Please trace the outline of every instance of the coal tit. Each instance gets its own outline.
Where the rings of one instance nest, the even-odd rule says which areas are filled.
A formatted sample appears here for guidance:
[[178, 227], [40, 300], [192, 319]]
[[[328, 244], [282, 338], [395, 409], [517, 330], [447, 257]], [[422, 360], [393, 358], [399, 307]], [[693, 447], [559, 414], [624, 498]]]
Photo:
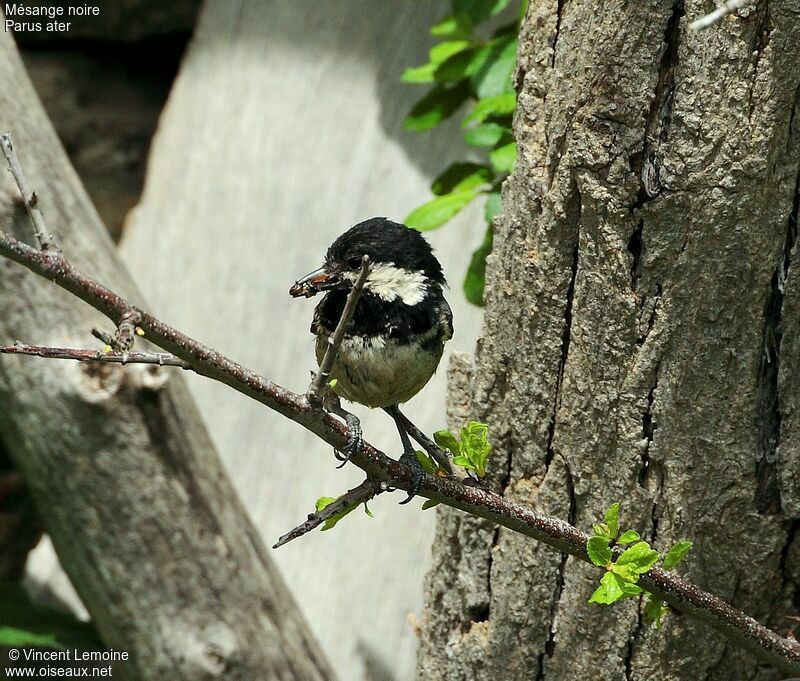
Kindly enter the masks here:
[[383, 408], [395, 420], [403, 446], [402, 461], [412, 468], [413, 478], [407, 501], [414, 497], [421, 480], [421, 471], [398, 407], [418, 393], [434, 374], [442, 356], [444, 345], [453, 335], [452, 314], [443, 292], [446, 283], [441, 266], [425, 238], [417, 231], [383, 217], [376, 217], [357, 224], [336, 239], [328, 250], [322, 267], [297, 281], [290, 290], [290, 295], [310, 297], [325, 290], [325, 295], [315, 309], [311, 329], [316, 336], [316, 359], [321, 362], [331, 336], [341, 317], [347, 296], [361, 269], [363, 255], [369, 256], [371, 266], [352, 319], [331, 372], [336, 395], [372, 408]]

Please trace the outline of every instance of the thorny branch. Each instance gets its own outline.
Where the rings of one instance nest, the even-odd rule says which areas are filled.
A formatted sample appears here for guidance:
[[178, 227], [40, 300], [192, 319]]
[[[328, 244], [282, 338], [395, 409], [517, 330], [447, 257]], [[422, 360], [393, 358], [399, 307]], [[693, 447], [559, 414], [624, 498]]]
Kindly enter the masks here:
[[725, 3], [712, 12], [689, 24], [689, 29], [693, 31], [699, 31], [709, 27], [716, 23], [731, 13], [748, 5], [754, 4], [753, 0], [727, 0]]
[[11, 345], [0, 346], [0, 354], [13, 354], [35, 356], [52, 359], [67, 359], [88, 362], [125, 364], [149, 364], [161, 366], [173, 366], [188, 370], [193, 370], [192, 366], [186, 362], [168, 353], [128, 352], [105, 352], [97, 350], [64, 348], [37, 346], [16, 342]]
[[[149, 340], [192, 368], [195, 372], [223, 383], [289, 418], [339, 450], [346, 444], [347, 427], [331, 414], [313, 407], [305, 396], [294, 393], [242, 366], [227, 357], [172, 328], [80, 272], [55, 248], [37, 250], [0, 230], [0, 255], [15, 261], [73, 294], [104, 314], [117, 325], [127, 319], [135, 320], [136, 327], [142, 329]], [[639, 585], [677, 610], [704, 622], [764, 661], [792, 675], [800, 675], [800, 644], [781, 636], [712, 594], [703, 591], [686, 580], [655, 566], [640, 578]], [[586, 546], [589, 536], [562, 520], [544, 515], [485, 489], [465, 484], [449, 477], [424, 474], [418, 495], [490, 521], [543, 543], [590, 564]], [[365, 472], [370, 482], [407, 490], [411, 482], [411, 470], [364, 441], [350, 460]]]
[[36, 194], [29, 186], [18, 159], [10, 134], [5, 132], [0, 139], [0, 145], [9, 167], [21, 194], [25, 207], [33, 224], [35, 236], [42, 251], [54, 246], [54, 239], [47, 229], [43, 215], [38, 206], [38, 198]]
[[306, 534], [333, 517], [346, 514], [363, 503], [367, 502], [382, 492], [389, 489], [386, 483], [377, 483], [368, 477], [363, 483], [347, 492], [326, 506], [320, 511], [309, 514], [305, 521], [289, 532], [281, 536], [272, 548], [276, 549], [297, 538]]

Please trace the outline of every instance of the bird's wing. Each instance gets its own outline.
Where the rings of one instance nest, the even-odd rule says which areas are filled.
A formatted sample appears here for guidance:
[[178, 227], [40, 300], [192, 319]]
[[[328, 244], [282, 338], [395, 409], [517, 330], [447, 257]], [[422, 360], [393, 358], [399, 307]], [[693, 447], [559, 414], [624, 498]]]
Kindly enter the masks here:
[[453, 315], [450, 307], [446, 300], [442, 299], [442, 303], [439, 315], [439, 326], [441, 331], [443, 343], [449, 340], [453, 337], [454, 330], [453, 327]]

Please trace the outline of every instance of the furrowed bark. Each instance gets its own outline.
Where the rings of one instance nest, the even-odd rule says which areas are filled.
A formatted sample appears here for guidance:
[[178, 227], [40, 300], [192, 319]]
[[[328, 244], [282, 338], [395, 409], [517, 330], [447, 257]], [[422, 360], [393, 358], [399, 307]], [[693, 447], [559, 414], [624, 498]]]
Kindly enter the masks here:
[[[798, 302], [794, 268], [800, 155], [800, 16], [785, 3], [761, 2], [701, 32], [688, 32], [688, 23], [709, 11], [708, 3], [692, 0], [595, 3], [532, 0], [522, 32], [518, 61], [520, 90], [515, 127], [520, 153], [516, 171], [504, 188], [504, 209], [489, 264], [486, 329], [468, 392], [466, 414], [486, 420], [500, 445], [493, 484], [507, 496], [588, 529], [613, 501], [622, 501], [624, 524], [637, 529], [662, 552], [680, 537], [696, 542], [681, 571], [691, 580], [783, 632], [791, 630], [800, 586], [797, 465]], [[553, 554], [481, 523], [458, 521], [445, 509], [433, 559], [440, 568], [430, 575], [419, 669], [424, 679], [705, 678], [772, 679], [777, 673], [716, 635], [703, 634], [688, 618], [670, 617], [660, 632], [646, 625], [634, 600], [606, 609], [586, 604], [597, 575], [570, 557]], [[445, 569], [445, 556], [454, 556], [471, 570]]]

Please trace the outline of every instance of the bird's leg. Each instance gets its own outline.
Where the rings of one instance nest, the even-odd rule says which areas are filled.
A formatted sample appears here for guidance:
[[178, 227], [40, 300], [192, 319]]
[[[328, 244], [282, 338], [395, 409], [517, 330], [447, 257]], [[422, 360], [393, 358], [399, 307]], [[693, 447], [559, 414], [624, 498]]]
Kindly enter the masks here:
[[343, 467], [355, 453], [359, 451], [363, 442], [362, 431], [359, 420], [357, 416], [345, 410], [341, 405], [338, 395], [331, 391], [331, 397], [329, 398], [328, 411], [344, 419], [347, 427], [347, 442], [341, 453], [334, 448], [334, 455], [337, 460], [343, 462], [337, 468]]
[[400, 412], [398, 407], [396, 405], [383, 408], [394, 420], [399, 433], [404, 450], [399, 461], [410, 468], [411, 480], [407, 498], [400, 503], [405, 504], [412, 500], [419, 489], [423, 477], [421, 464], [419, 462], [404, 424], [404, 417]]
[[397, 411], [403, 423], [404, 428], [410, 437], [418, 443], [436, 462], [448, 475], [453, 476], [454, 472], [450, 458], [447, 453], [438, 447], [429, 437], [410, 421], [406, 415]]

